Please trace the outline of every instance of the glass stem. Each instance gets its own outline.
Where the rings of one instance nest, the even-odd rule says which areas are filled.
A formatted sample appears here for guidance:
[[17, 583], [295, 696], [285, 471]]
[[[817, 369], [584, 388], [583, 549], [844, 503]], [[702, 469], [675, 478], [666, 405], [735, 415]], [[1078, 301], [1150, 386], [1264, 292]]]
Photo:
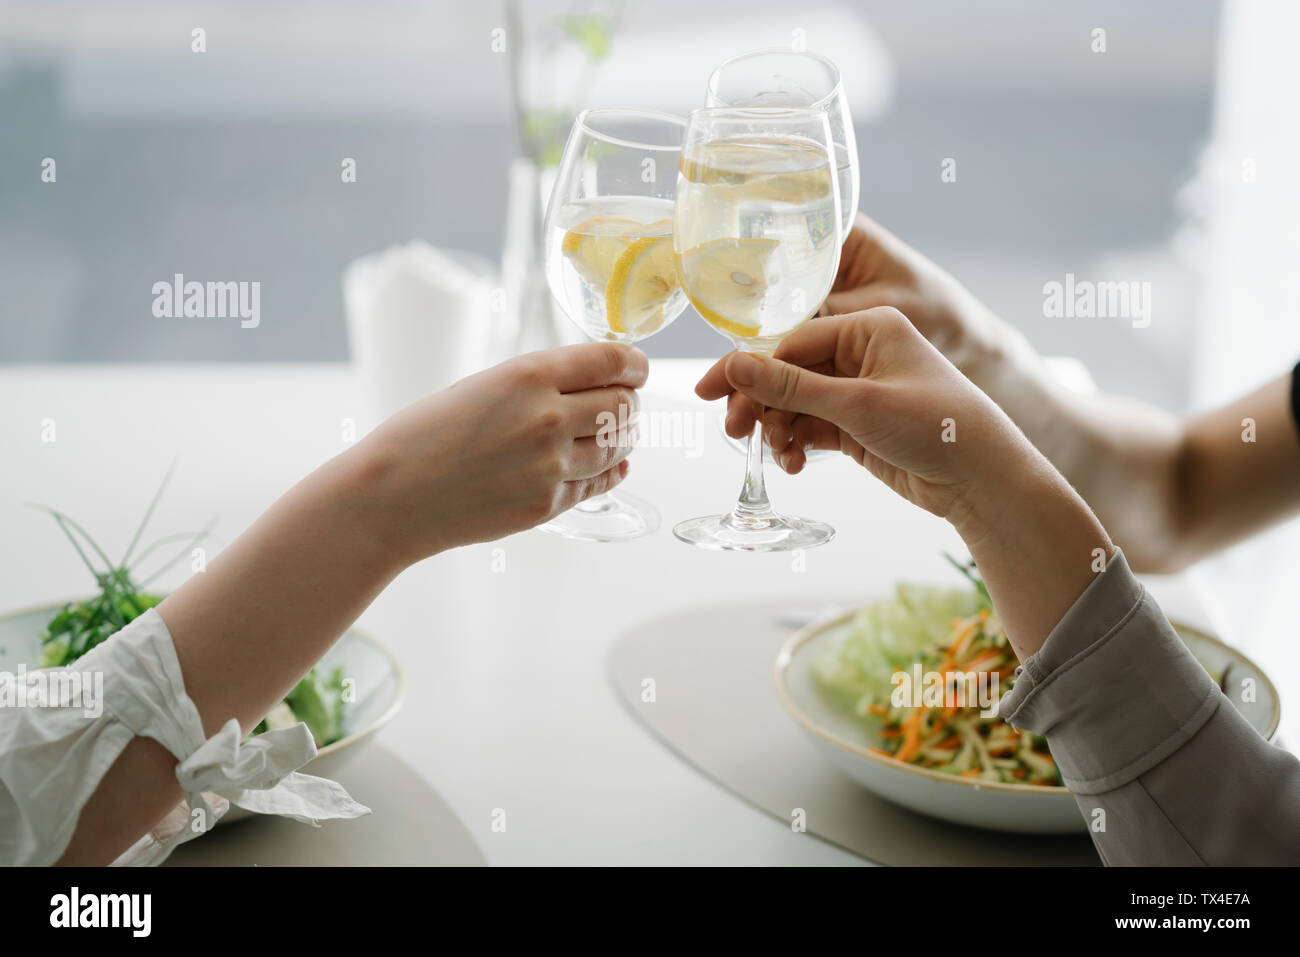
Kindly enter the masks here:
[[767, 496], [764, 479], [762, 421], [756, 422], [748, 441], [746, 472], [745, 480], [737, 503], [732, 512], [733, 521], [752, 526], [756, 524], [762, 525], [774, 515]]

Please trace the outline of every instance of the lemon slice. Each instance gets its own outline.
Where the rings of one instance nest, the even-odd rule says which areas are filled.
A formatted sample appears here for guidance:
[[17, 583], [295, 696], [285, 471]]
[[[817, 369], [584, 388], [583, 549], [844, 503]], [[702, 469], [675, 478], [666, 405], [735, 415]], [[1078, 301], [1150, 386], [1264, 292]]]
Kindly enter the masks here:
[[679, 287], [671, 235], [637, 238], [630, 243], [615, 263], [606, 288], [606, 316], [611, 332], [644, 336], [653, 333], [662, 325], [664, 318], [663, 308]]
[[728, 187], [731, 200], [771, 201], [803, 205], [832, 196], [831, 171], [825, 153], [809, 145], [792, 141], [773, 140], [760, 143], [723, 141], [707, 144], [682, 160], [681, 172], [688, 181], [703, 185]]
[[618, 216], [603, 216], [582, 221], [564, 234], [561, 246], [562, 252], [568, 257], [583, 280], [598, 289], [605, 289], [618, 259], [630, 244], [632, 235], [643, 230], [642, 224], [630, 218]]
[[779, 244], [777, 240], [757, 238], [728, 238], [709, 241], [682, 253], [678, 264], [682, 283], [691, 301], [703, 318], [725, 333], [744, 338], [756, 336], [762, 327], [758, 315], [767, 289], [779, 279], [771, 260]]

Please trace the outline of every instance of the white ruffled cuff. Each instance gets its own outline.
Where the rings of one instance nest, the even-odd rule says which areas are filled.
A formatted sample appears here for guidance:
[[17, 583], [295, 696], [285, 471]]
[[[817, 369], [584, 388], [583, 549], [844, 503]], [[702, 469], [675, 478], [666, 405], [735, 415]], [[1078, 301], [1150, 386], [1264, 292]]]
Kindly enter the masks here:
[[[282, 815], [314, 825], [325, 819], [353, 818], [370, 813], [335, 782], [296, 772], [316, 755], [316, 746], [306, 725], [276, 730], [242, 742], [238, 723], [233, 718], [206, 741], [197, 709], [185, 691], [171, 636], [158, 612], [150, 610], [69, 667], [83, 676], [82, 687], [102, 688], [102, 708], [85, 707], [85, 701], [48, 701], [41, 707], [0, 709], [0, 864], [49, 864], [60, 857], [71, 839], [80, 812], [100, 780], [135, 735], [154, 738], [178, 759], [176, 774], [186, 799], [113, 863], [145, 866], [162, 862], [175, 847], [208, 831], [234, 805], [257, 813]], [[17, 680], [35, 681], [32, 671]]]

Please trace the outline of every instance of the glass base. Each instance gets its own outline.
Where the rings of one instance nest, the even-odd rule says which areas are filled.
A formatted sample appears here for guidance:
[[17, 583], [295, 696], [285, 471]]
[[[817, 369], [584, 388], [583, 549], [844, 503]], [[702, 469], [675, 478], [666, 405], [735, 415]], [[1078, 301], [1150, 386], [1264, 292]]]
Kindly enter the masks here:
[[734, 512], [723, 515], [703, 517], [684, 521], [675, 526], [674, 535], [683, 542], [709, 549], [732, 551], [772, 552], [811, 548], [827, 543], [835, 536], [835, 530], [825, 523], [794, 517], [771, 514], [765, 517], [744, 518]]
[[610, 492], [585, 501], [538, 527], [544, 531], [570, 539], [599, 542], [616, 542], [632, 540], [649, 535], [658, 530], [661, 523], [660, 515], [653, 505], [639, 498], [621, 493]]
[[[742, 456], [746, 456], [748, 449], [748, 437], [734, 438], [727, 433], [725, 424], [727, 411], [724, 403], [721, 417], [719, 421], [719, 429], [726, 443], [736, 452]], [[841, 455], [839, 451], [828, 449], [812, 449], [805, 451], [805, 457], [806, 465], [810, 465], [823, 461], [827, 461]], [[764, 450], [770, 455], [772, 450], [764, 439]]]

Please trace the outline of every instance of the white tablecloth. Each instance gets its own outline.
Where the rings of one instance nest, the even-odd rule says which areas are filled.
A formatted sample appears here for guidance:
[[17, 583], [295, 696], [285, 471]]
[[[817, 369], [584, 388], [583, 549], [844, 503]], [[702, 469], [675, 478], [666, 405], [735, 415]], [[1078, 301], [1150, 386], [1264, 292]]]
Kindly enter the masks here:
[[[900, 578], [956, 583], [940, 552], [963, 553], [947, 524], [903, 502], [846, 459], [822, 463], [793, 479], [769, 468], [769, 490], [777, 508], [829, 521], [839, 530], [835, 541], [800, 557], [707, 552], [678, 543], [670, 533], [674, 521], [727, 508], [742, 483], [743, 460], [722, 443], [716, 409], [696, 399], [690, 389], [707, 364], [701, 360], [655, 360], [644, 404], [663, 444], [681, 435], [679, 447], [642, 447], [634, 454], [627, 488], [658, 503], [665, 525], [654, 537], [620, 545], [581, 544], [533, 532], [435, 557], [407, 571], [364, 615], [360, 623], [397, 652], [411, 680], [406, 706], [381, 740], [448, 800], [492, 863], [631, 863], [832, 864], [857, 860], [812, 838], [800, 838], [691, 770], [637, 725], [606, 684], [603, 653], [619, 630], [667, 611], [755, 595], [791, 595], [793, 604], [814, 611], [821, 595], [879, 594]], [[200, 528], [217, 515], [216, 533], [227, 543], [300, 476], [345, 447], [346, 419], [360, 418], [357, 383], [347, 365], [0, 367], [0, 610], [87, 593], [87, 571], [49, 518], [22, 505], [32, 500], [60, 508], [82, 523], [114, 557], [121, 554], [169, 462], [178, 455], [181, 465], [145, 539]], [[1212, 627], [1181, 579], [1152, 582], [1170, 615]], [[189, 569], [186, 561], [161, 587], [177, 587]], [[492, 827], [498, 808], [506, 813], [504, 833]]]

